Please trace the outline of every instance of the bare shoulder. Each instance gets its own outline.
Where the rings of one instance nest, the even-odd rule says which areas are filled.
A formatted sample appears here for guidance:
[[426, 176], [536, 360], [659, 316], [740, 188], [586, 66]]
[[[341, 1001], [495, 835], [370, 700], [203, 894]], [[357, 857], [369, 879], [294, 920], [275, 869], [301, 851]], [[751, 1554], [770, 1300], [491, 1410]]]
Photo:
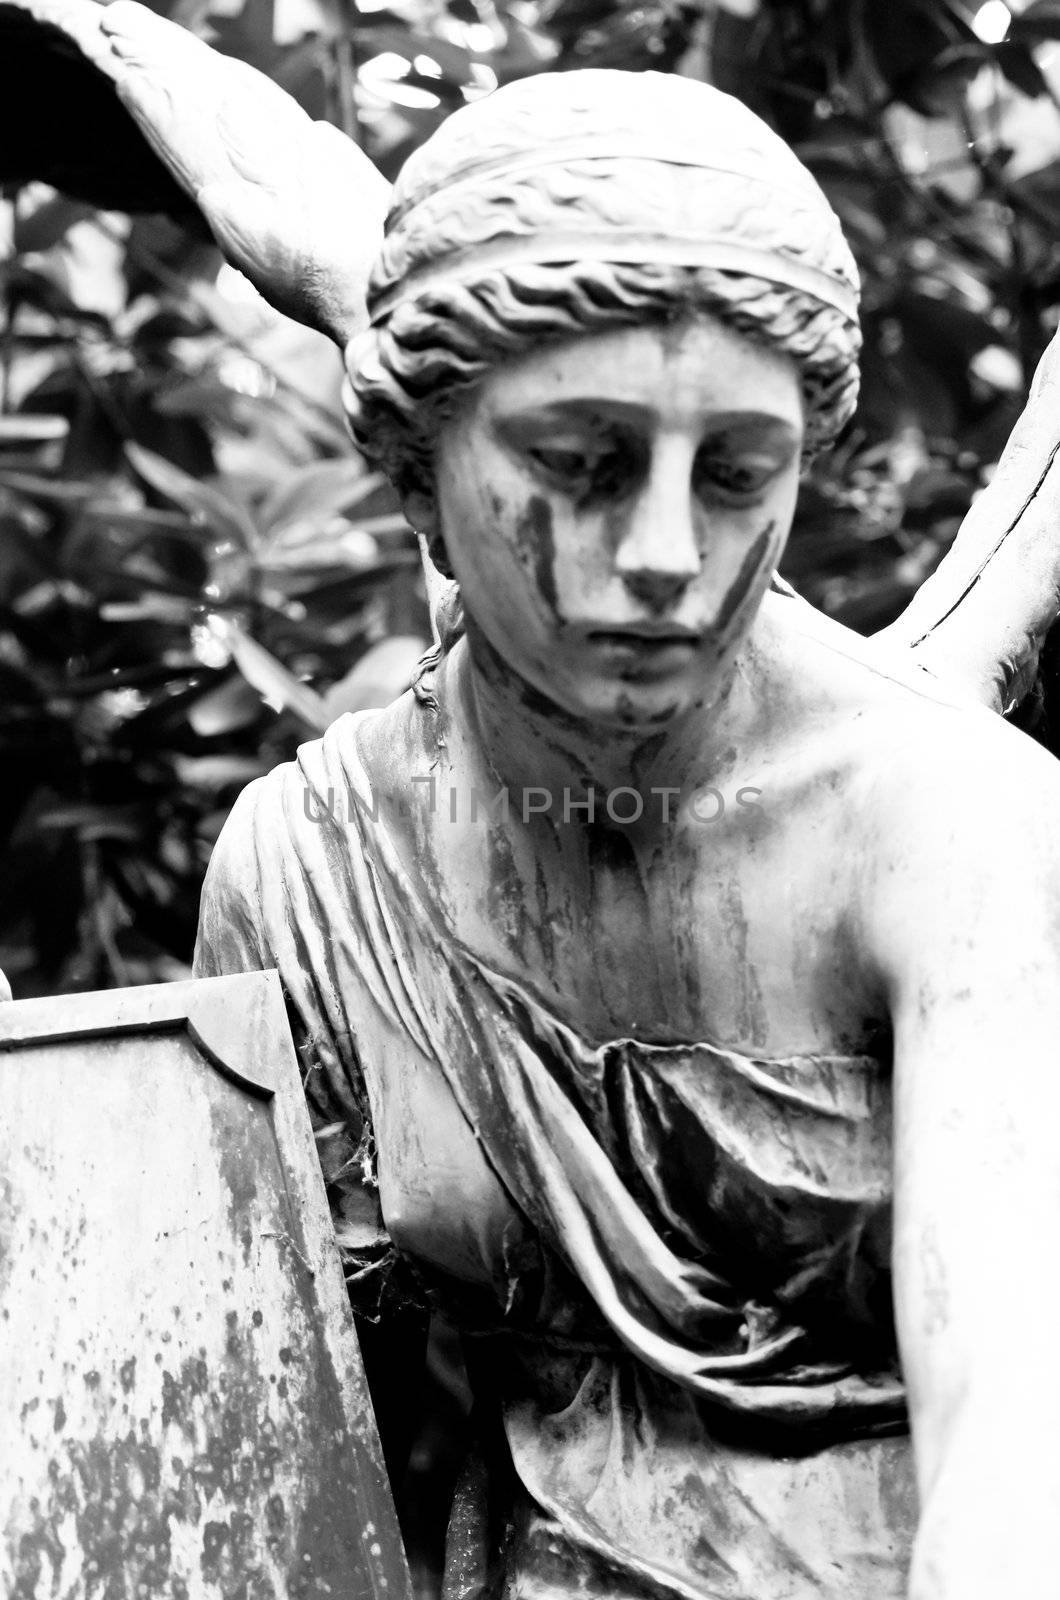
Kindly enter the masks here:
[[333, 758], [352, 779], [355, 775], [383, 803], [399, 814], [402, 800], [408, 805], [416, 796], [416, 785], [427, 782], [436, 762], [445, 731], [439, 726], [437, 709], [409, 689], [385, 706], [344, 716], [334, 723], [322, 742], [323, 747], [333, 746]]
[[880, 796], [880, 815], [888, 822], [946, 826], [956, 842], [972, 831], [980, 848], [1001, 844], [1017, 822], [1060, 839], [1060, 762], [1036, 742], [989, 710], [925, 703], [905, 708], [884, 726], [880, 753], [872, 774]]
[[1039, 925], [1044, 935], [1060, 917], [1060, 762], [1030, 738], [956, 688], [918, 668], [908, 651], [864, 640], [797, 602], [778, 616], [782, 638], [774, 657], [786, 671], [790, 763], [829, 796], [829, 840], [847, 866], [841, 874], [854, 918], [861, 926], [860, 948], [875, 953], [885, 975], [918, 944], [910, 934], [917, 929], [940, 950], [966, 936], [973, 920], [983, 946], [1009, 937], [1016, 924]]
[[1060, 761], [991, 711], [924, 702], [873, 717], [875, 740], [856, 781], [858, 808], [866, 848], [856, 890], [865, 946], [887, 982], [928, 970], [954, 978], [1000, 973], [1014, 961], [1030, 965], [1055, 945], [1060, 923]]
[[783, 643], [771, 666], [790, 686], [783, 716], [793, 729], [822, 729], [851, 804], [858, 805], [858, 788], [865, 822], [876, 816], [887, 827], [939, 817], [957, 826], [976, 817], [1002, 823], [1008, 808], [1025, 803], [1032, 812], [1056, 799], [1060, 782], [1060, 761], [957, 686], [919, 666], [910, 650], [863, 638], [801, 602], [781, 601], [777, 619]]

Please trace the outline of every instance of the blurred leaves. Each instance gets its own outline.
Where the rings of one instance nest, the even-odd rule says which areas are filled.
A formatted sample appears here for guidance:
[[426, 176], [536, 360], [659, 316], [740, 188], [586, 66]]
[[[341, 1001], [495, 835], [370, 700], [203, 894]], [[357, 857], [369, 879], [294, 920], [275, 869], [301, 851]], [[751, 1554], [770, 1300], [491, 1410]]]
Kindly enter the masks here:
[[[415, 545], [389, 488], [356, 457], [337, 428], [306, 429], [318, 403], [281, 372], [270, 372], [207, 313], [218, 263], [195, 247], [189, 264], [171, 249], [160, 279], [113, 254], [108, 311], [83, 304], [75, 259], [48, 233], [25, 227], [19, 236], [49, 243], [50, 255], [13, 252], [7, 264], [6, 416], [0, 429], [0, 760], [0, 880], [5, 886], [0, 959], [18, 994], [156, 980], [188, 970], [202, 876], [217, 831], [238, 790], [327, 725], [324, 691], [346, 682], [359, 659], [392, 633], [428, 636]], [[405, 685], [408, 659], [374, 687], [384, 701]]]

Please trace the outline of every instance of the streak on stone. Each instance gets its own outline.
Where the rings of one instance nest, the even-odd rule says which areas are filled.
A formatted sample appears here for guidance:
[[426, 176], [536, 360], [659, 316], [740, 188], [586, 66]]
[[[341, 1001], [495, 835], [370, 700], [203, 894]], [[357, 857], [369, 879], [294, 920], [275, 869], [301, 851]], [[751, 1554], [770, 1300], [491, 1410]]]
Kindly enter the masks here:
[[747, 596], [759, 572], [774, 532], [775, 522], [770, 522], [747, 551], [732, 586], [725, 595], [714, 625], [719, 632], [724, 632]]
[[558, 599], [556, 587], [554, 534], [551, 508], [547, 500], [539, 495], [532, 495], [518, 521], [520, 544], [533, 570], [539, 591], [550, 613], [558, 615]]

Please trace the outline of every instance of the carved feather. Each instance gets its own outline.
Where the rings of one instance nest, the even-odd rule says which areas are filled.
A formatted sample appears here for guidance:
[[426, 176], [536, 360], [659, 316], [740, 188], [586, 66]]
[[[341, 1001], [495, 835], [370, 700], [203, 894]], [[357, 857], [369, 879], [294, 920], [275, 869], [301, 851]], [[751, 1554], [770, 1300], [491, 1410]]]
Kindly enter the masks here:
[[[98, 80], [110, 79], [125, 110], [128, 143], [142, 169], [142, 139], [207, 222], [223, 253], [280, 311], [327, 334], [343, 347], [362, 324], [367, 276], [379, 246], [391, 187], [356, 145], [330, 124], [312, 121], [293, 98], [249, 65], [221, 55], [184, 29], [131, 0], [102, 7], [89, 0], [2, 0], [0, 7], [0, 55], [6, 51], [8, 38], [20, 39], [59, 71], [72, 45], [84, 61], [78, 79], [103, 103]], [[70, 188], [62, 159], [41, 160], [45, 153], [13, 128], [11, 142], [23, 152], [8, 155], [0, 172], [9, 178], [40, 177]], [[120, 121], [116, 123], [111, 92], [111, 146], [121, 150]], [[172, 190], [159, 185], [160, 196], [172, 201]]]
[[934, 574], [920, 588], [900, 618], [876, 638], [912, 648], [920, 662], [935, 674], [957, 680], [992, 709], [1007, 712], [1018, 706], [1035, 682], [1041, 648], [1060, 611], [1060, 338], [1058, 334], [1047, 349], [1036, 371], [1027, 405], [1010, 438], [993, 479], [972, 506], [951, 549]]

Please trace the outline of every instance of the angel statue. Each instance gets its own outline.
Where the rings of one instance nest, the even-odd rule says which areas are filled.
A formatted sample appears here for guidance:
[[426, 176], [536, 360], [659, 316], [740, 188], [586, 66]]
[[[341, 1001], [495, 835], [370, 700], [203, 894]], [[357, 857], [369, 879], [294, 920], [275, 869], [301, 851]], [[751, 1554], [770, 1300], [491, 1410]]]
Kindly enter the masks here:
[[342, 344], [352, 437], [391, 477], [438, 573], [438, 636], [408, 691], [386, 708], [347, 716], [240, 797], [219, 840], [204, 889], [195, 969], [204, 975], [277, 967], [287, 995], [354, 1305], [369, 1319], [409, 1301], [437, 1307], [464, 1333], [478, 1434], [450, 1519], [446, 1595], [527, 1600], [991, 1600], [1055, 1595], [1060, 1486], [1059, 1277], [1045, 1266], [1043, 1241], [1059, 1235], [1060, 999], [1060, 767], [1002, 716], [1033, 682], [1040, 643], [1060, 608], [1058, 352], [1048, 352], [1012, 444], [945, 561], [897, 624], [870, 641], [825, 618], [776, 579], [806, 459], [836, 438], [856, 404], [857, 272], [830, 204], [792, 151], [739, 101], [685, 77], [589, 70], [523, 79], [459, 110], [409, 159], [392, 193], [352, 143], [307, 119], [278, 89], [130, 1], [32, 0], [31, 15], [69, 35], [263, 294]]

